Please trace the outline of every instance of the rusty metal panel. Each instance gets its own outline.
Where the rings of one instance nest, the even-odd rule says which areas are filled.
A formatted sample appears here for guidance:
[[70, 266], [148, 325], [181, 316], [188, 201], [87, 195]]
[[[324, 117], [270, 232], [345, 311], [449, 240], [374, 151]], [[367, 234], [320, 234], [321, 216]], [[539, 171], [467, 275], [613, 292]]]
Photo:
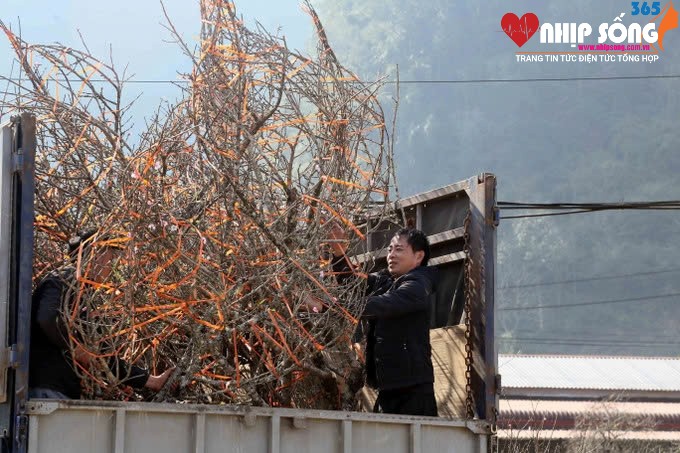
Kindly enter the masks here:
[[365, 246], [360, 250], [366, 254], [358, 256], [360, 262], [372, 259], [374, 263], [373, 271], [386, 267], [386, 248], [396, 232], [404, 226], [417, 227], [427, 233], [431, 248], [430, 265], [435, 266], [440, 270], [441, 277], [437, 293], [433, 297], [432, 329], [457, 324], [461, 321], [463, 297], [461, 276], [463, 271], [464, 251], [464, 225], [466, 214], [469, 210], [470, 202], [467, 192], [471, 182], [477, 179], [474, 178], [409, 197], [396, 203], [390, 217], [377, 223], [368, 220], [370, 227]]
[[496, 385], [497, 365], [497, 355], [494, 342], [495, 296], [496, 218], [496, 178], [490, 174], [481, 174], [475, 184], [471, 183], [469, 189], [471, 222], [470, 227], [470, 239], [471, 285], [470, 291], [472, 295], [471, 330], [470, 334], [473, 357], [472, 384], [477, 417], [495, 423], [498, 404], [498, 397]]

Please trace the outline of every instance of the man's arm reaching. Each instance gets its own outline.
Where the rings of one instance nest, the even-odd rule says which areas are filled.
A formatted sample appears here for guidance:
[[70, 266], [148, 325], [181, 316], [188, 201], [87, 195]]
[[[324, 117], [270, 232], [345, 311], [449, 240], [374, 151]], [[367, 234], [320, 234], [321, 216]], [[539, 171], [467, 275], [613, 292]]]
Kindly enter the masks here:
[[109, 360], [109, 367], [114, 375], [119, 376], [121, 384], [130, 386], [136, 389], [147, 388], [156, 392], [162, 389], [166, 382], [175, 370], [175, 367], [169, 368], [160, 375], [152, 375], [147, 371], [135, 365], [129, 364], [124, 360], [113, 357]]
[[364, 309], [362, 317], [367, 319], [378, 318], [388, 318], [400, 316], [429, 309], [429, 302], [428, 297], [430, 292], [426, 286], [421, 280], [411, 277], [405, 277], [405, 280], [397, 288], [383, 294], [370, 296]]

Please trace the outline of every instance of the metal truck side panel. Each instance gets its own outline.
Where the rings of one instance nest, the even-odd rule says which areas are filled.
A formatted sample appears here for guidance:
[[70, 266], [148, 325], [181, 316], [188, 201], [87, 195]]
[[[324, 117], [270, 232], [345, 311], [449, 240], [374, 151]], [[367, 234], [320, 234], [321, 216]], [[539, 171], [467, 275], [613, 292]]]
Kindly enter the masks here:
[[28, 404], [29, 416], [29, 453], [66, 453], [77, 452], [100, 453], [129, 453], [133, 452], [194, 453], [309, 453], [318, 452], [341, 453], [356, 452], [385, 453], [415, 453], [438, 452], [477, 453], [487, 451], [488, 425], [482, 422], [451, 420], [423, 417], [390, 416], [350, 412], [193, 405], [138, 403], [76, 401], [62, 402], [32, 399]]
[[12, 232], [12, 198], [11, 194], [12, 184], [12, 128], [10, 124], [0, 125], [0, 246], [0, 336], [3, 340], [0, 345], [0, 402], [5, 402], [7, 398], [7, 368], [9, 364], [9, 351], [6, 344], [10, 298], [10, 283], [9, 279], [10, 271], [11, 244]]
[[2, 198], [0, 205], [0, 232], [2, 236], [0, 250], [3, 256], [0, 262], [0, 354], [0, 370], [2, 391], [0, 397], [0, 434], [2, 447], [16, 453], [25, 451], [27, 419], [22, 412], [27, 395], [28, 379], [28, 345], [30, 327], [33, 245], [34, 193], [34, 158], [36, 147], [36, 118], [28, 112], [12, 118], [9, 124], [1, 126], [0, 143], [1, 147], [0, 168], [0, 194]]
[[[476, 309], [472, 351], [478, 358], [472, 363], [476, 382], [474, 393], [480, 419], [414, 417], [354, 412], [185, 404], [84, 401], [29, 400], [24, 407], [26, 354], [30, 286], [21, 285], [17, 322], [18, 351], [17, 389], [9, 393], [20, 417], [28, 417], [28, 424], [18, 418], [14, 424], [13, 453], [22, 453], [26, 447], [25, 434], [28, 438], [28, 453], [54, 452], [121, 453], [140, 452], [161, 453], [264, 452], [279, 453], [318, 452], [421, 453], [432, 452], [487, 453], [494, 420], [496, 359], [493, 341], [495, 232], [494, 218], [495, 180], [491, 174], [475, 178], [403, 200], [400, 207], [412, 223], [427, 230], [433, 245], [433, 264], [451, 277], [440, 293], [440, 312], [433, 319], [433, 325], [441, 327], [459, 319], [463, 310], [452, 310], [463, 302], [460, 292], [465, 254], [463, 250], [465, 230], [462, 226], [468, 212], [473, 211], [472, 231], [475, 266], [472, 277], [477, 297], [474, 301]], [[21, 214], [12, 212], [21, 227], [21, 266], [24, 275], [30, 276], [28, 245], [32, 240], [32, 181], [26, 176], [33, 175], [32, 152], [35, 148], [35, 139], [24, 144], [31, 158], [27, 165], [24, 160], [22, 179], [26, 184], [21, 203]], [[378, 252], [393, 233], [394, 224], [370, 234], [364, 252]], [[33, 129], [27, 127], [27, 138], [35, 137]]]

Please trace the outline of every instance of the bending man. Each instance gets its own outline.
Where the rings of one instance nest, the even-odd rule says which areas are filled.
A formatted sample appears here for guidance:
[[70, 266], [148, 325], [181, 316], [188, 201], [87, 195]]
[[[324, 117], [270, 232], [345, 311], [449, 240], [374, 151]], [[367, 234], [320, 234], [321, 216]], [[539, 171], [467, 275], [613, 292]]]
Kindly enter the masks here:
[[[30, 354], [29, 367], [29, 397], [36, 398], [79, 399], [81, 395], [80, 379], [74, 367], [76, 362], [87, 370], [92, 359], [89, 353], [79, 345], [71, 352], [68, 333], [63, 316], [64, 309], [70, 306], [75, 295], [79, 276], [72, 262], [65, 266], [47, 275], [38, 285], [33, 294], [32, 301]], [[96, 231], [89, 231], [69, 243], [69, 253], [73, 261], [79, 255], [84, 268], [89, 267], [87, 280], [94, 283], [105, 282], [111, 274], [113, 263], [120, 251], [114, 241], [99, 240], [95, 243]], [[140, 389], [145, 387], [155, 391], [160, 390], [174, 370], [170, 369], [160, 375], [154, 376], [142, 369], [112, 356], [108, 361], [108, 366], [113, 374], [124, 384]]]

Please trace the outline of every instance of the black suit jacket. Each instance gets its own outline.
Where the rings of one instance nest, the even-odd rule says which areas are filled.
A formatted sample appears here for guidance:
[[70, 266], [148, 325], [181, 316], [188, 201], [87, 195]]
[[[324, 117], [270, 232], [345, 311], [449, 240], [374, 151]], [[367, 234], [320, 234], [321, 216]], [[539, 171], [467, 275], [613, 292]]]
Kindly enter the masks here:
[[[431, 294], [435, 291], [437, 277], [436, 268], [421, 266], [395, 279], [385, 272], [370, 274], [367, 283], [367, 300], [354, 340], [358, 342], [364, 335], [366, 339], [366, 362], [367, 384], [380, 390], [390, 390], [434, 382], [429, 332], [431, 312]], [[335, 261], [333, 266], [339, 281], [344, 281], [349, 273], [349, 267], [343, 258]]]

